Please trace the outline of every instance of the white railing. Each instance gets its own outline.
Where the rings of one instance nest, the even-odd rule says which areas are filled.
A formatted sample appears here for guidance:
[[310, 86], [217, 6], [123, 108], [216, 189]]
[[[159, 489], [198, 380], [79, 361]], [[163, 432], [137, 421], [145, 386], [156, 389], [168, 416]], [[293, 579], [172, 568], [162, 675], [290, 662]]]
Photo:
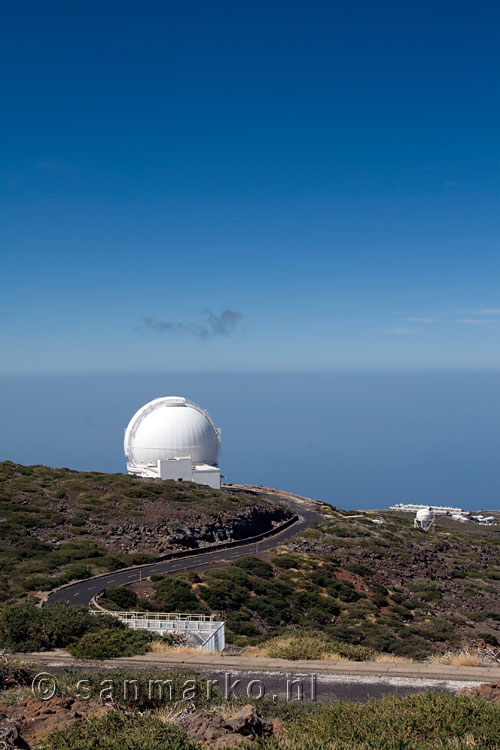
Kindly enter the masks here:
[[220, 652], [225, 648], [225, 623], [216, 620], [214, 615], [171, 613], [143, 612], [107, 611], [97, 605], [100, 609], [90, 610], [93, 614], [100, 615], [108, 614], [116, 617], [129, 627], [135, 630], [145, 630], [163, 635], [168, 634], [177, 635], [181, 634], [187, 636], [191, 643], [205, 651]]

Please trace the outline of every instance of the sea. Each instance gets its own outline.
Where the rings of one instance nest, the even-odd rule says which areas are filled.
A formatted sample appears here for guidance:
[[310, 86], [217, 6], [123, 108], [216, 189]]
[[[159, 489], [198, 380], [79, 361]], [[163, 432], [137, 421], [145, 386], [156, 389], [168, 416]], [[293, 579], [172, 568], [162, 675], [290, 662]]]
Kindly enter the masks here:
[[500, 508], [500, 377], [495, 372], [400, 372], [339, 371], [295, 373], [161, 373], [9, 376], [0, 377], [0, 460], [109, 472], [126, 472], [123, 444], [124, 429], [136, 409], [151, 399], [166, 395], [182, 395], [205, 407], [222, 431], [221, 471], [227, 483], [249, 483], [275, 487], [327, 502], [343, 509], [386, 508], [396, 502], [451, 505], [470, 510]]

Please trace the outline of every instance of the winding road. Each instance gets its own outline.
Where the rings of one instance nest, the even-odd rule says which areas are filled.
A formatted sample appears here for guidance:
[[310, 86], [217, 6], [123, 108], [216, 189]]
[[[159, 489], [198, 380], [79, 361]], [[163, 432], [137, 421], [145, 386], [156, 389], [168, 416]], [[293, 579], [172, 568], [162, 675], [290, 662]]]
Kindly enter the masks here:
[[[223, 686], [229, 675], [231, 685], [235, 680], [242, 695], [258, 681], [273, 699], [287, 699], [288, 679], [299, 680], [304, 686], [304, 700], [352, 700], [361, 701], [385, 695], [402, 695], [434, 689], [454, 693], [462, 687], [500, 680], [500, 669], [496, 667], [461, 667], [423, 663], [409, 664], [367, 662], [301, 661], [216, 654], [154, 654], [92, 663], [75, 659], [65, 652], [60, 650], [52, 653], [23, 654], [22, 658], [51, 669], [54, 674], [68, 670], [95, 669], [125, 667], [140, 670], [179, 668], [193, 670]], [[45, 603], [66, 600], [71, 604], [88, 605], [93, 597], [108, 586], [129, 585], [156, 573], [175, 573], [227, 562], [274, 547], [320, 520], [322, 516], [310, 501], [274, 491], [267, 493], [258, 487], [258, 494], [272, 500], [286, 503], [299, 518], [294, 524], [259, 542], [244, 540], [236, 547], [221, 550], [215, 545], [196, 554], [125, 569], [73, 583], [52, 592]], [[315, 681], [315, 697], [310, 695], [313, 676]]]
[[64, 586], [50, 593], [47, 597], [45, 604], [52, 604], [57, 601], [64, 600], [73, 605], [88, 605], [92, 599], [104, 589], [111, 586], [125, 586], [145, 579], [153, 574], [166, 573], [179, 573], [213, 564], [231, 562], [235, 559], [272, 548], [319, 521], [322, 517], [310, 501], [295, 498], [275, 492], [269, 493], [262, 491], [258, 495], [274, 501], [284, 502], [295, 512], [299, 519], [292, 525], [261, 541], [249, 540], [241, 540], [241, 544], [236, 547], [221, 550], [217, 545], [205, 548], [198, 554], [187, 553], [185, 557], [180, 556], [173, 559], [128, 568], [103, 575], [93, 577]]

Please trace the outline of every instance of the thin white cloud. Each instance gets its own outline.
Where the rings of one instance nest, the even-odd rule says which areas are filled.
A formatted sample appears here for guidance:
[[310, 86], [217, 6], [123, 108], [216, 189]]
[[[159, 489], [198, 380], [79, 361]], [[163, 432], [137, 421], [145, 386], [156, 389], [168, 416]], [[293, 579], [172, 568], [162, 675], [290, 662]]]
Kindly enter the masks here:
[[464, 309], [457, 311], [468, 317], [487, 315], [490, 316], [500, 316], [500, 308], [496, 307], [481, 307], [474, 309]]
[[393, 334], [400, 335], [406, 335], [412, 333], [413, 329], [396, 326], [392, 328], [388, 329], [388, 332]]
[[490, 319], [476, 318], [464, 317], [466, 318], [459, 318], [456, 322], [461, 325], [485, 325], [489, 327], [493, 327], [497, 325], [500, 321]]

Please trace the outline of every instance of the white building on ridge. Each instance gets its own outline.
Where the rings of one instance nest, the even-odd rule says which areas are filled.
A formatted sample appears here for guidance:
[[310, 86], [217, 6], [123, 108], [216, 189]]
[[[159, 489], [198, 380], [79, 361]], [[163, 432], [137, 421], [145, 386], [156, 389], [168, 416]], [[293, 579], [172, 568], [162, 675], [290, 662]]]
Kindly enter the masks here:
[[437, 515], [441, 515], [462, 514], [463, 512], [461, 508], [448, 506], [443, 506], [427, 505], [408, 503], [400, 503], [390, 506], [389, 510], [403, 512], [417, 512], [420, 510], [428, 510]]
[[220, 489], [220, 471], [218, 464], [221, 442], [221, 431], [214, 424], [208, 413], [196, 404], [182, 397], [171, 396], [154, 399], [143, 406], [134, 414], [125, 431], [124, 444], [128, 473], [146, 478], [171, 479], [182, 481], [191, 481]]

